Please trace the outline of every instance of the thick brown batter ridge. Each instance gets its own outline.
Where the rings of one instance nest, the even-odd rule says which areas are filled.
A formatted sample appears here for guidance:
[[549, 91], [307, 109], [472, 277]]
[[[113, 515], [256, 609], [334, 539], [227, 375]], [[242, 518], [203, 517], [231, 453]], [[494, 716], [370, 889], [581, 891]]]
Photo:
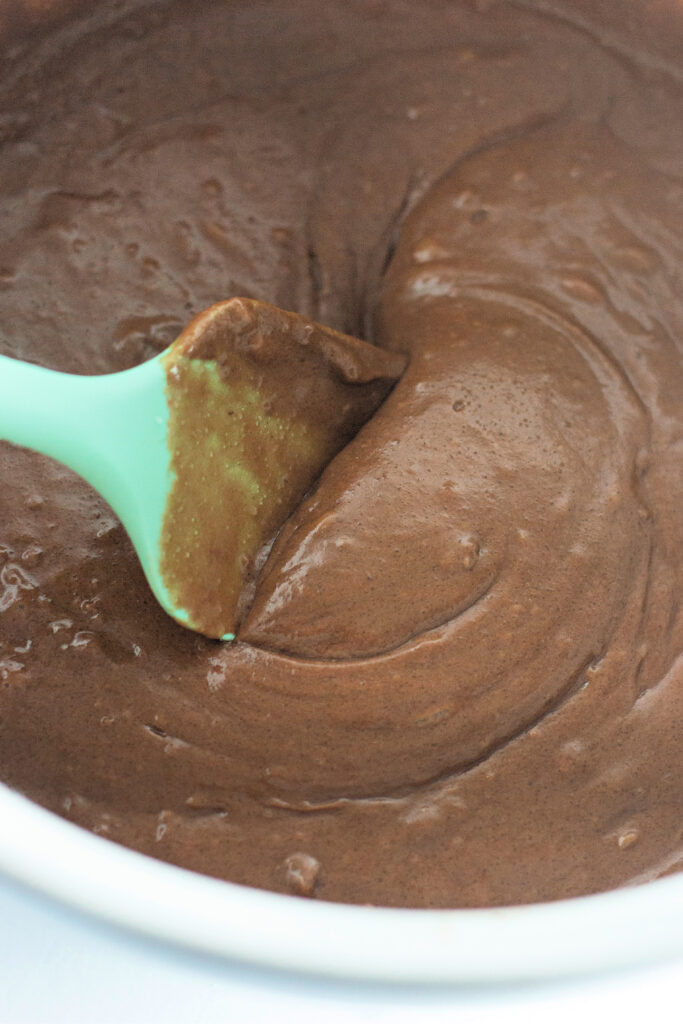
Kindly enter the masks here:
[[78, 373], [129, 367], [164, 348], [198, 310], [236, 294], [271, 302], [410, 357], [408, 369], [379, 410], [331, 463], [276, 538], [234, 646], [207, 641], [176, 626], [155, 604], [125, 534], [108, 509], [66, 469], [5, 444], [0, 450], [0, 774], [8, 783], [73, 821], [154, 856], [234, 881], [333, 900], [415, 906], [475, 906], [560, 898], [653, 878], [679, 868], [683, 854], [683, 516], [683, 9], [676, 1], [625, 3], [347, 0], [129, 5], [24, 35], [9, 46], [0, 84], [0, 343], [7, 353]]

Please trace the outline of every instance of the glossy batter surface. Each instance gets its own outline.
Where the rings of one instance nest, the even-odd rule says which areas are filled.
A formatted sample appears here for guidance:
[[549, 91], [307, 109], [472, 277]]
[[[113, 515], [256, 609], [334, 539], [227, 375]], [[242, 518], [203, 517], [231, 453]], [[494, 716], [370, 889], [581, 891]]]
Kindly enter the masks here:
[[100, 834], [169, 861], [238, 882], [335, 900], [415, 906], [479, 906], [570, 896], [652, 878], [678, 868], [683, 857], [683, 195], [683, 9], [679, 3], [348, 0], [245, 2], [118, 7], [37, 41], [36, 28], [6, 48], [0, 87], [0, 338], [2, 351], [64, 370], [94, 373], [131, 366], [168, 345], [193, 313], [235, 293], [266, 300], [410, 356], [409, 368], [383, 406], [332, 463], [276, 540], [235, 646], [222, 646], [182, 631], [157, 607], [120, 525], [88, 488], [62, 467], [3, 444], [0, 454], [0, 776], [39, 802]]

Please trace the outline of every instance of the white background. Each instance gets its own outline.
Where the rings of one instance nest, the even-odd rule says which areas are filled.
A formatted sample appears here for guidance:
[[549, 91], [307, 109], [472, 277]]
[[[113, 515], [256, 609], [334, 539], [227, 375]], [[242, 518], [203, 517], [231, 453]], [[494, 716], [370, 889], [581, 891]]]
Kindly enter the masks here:
[[236, 964], [213, 961], [144, 940], [81, 916], [0, 878], [0, 1024], [177, 1024], [259, 1024], [295, 1021], [299, 1024], [412, 1022], [451, 1021], [479, 1024], [547, 1024], [575, 1024], [683, 1021], [683, 962], [635, 972], [554, 985], [494, 988], [427, 988], [356, 985], [267, 972]]

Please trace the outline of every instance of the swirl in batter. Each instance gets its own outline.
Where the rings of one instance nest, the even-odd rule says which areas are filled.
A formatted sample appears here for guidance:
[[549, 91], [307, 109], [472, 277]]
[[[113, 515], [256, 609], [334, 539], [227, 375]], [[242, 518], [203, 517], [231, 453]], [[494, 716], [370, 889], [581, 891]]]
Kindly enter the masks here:
[[0, 774], [14, 787], [75, 822], [156, 857], [236, 882], [341, 901], [416, 906], [481, 906], [565, 897], [644, 880], [679, 869], [683, 855], [683, 515], [683, 11], [678, 3], [632, 4], [626, 26], [621, 3], [343, 0], [206, 3], [133, 4], [31, 27], [29, 6], [9, 20], [0, 88], [0, 342], [3, 352], [65, 370], [94, 374], [131, 366], [166, 347], [194, 312], [236, 293], [272, 302], [409, 356], [408, 369], [381, 408], [336, 458], [276, 539], [235, 645], [223, 646], [183, 631], [156, 606], [122, 528], [99, 499], [66, 469], [8, 445], [0, 446]]

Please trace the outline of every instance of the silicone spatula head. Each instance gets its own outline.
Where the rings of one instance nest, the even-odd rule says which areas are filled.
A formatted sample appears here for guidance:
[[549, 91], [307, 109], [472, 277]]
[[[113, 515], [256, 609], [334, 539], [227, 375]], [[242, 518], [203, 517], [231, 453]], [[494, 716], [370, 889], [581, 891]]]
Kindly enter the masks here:
[[253, 299], [234, 299], [211, 308], [194, 319], [163, 358], [169, 414], [168, 441], [172, 482], [164, 513], [160, 549], [160, 572], [175, 609], [182, 609], [186, 624], [210, 637], [233, 636], [250, 600], [255, 580], [278, 530], [329, 462], [376, 409], [406, 365], [403, 356], [384, 351]]

